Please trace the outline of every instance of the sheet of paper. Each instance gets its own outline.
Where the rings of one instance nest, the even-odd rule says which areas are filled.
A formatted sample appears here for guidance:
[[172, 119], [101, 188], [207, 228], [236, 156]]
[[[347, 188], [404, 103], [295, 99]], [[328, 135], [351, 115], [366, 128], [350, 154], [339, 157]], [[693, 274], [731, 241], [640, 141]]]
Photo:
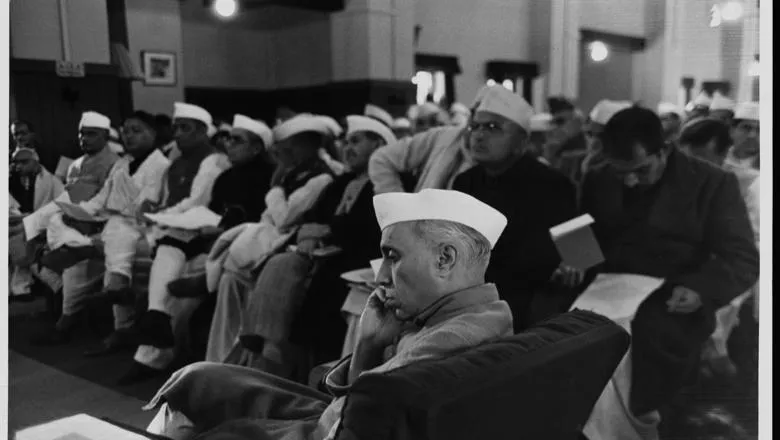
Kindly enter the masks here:
[[64, 418], [18, 431], [15, 438], [19, 440], [97, 440], [147, 440], [145, 437], [120, 428], [112, 424], [86, 414], [79, 414], [74, 416]]
[[169, 214], [162, 213], [160, 214], [144, 214], [148, 219], [160, 226], [164, 227], [188, 230], [195, 230], [210, 226], [218, 226], [222, 217], [203, 206], [197, 206], [183, 213]]
[[632, 318], [639, 306], [649, 295], [663, 284], [664, 279], [632, 274], [600, 274], [577, 299], [571, 307], [595, 312], [605, 316], [615, 321], [627, 318]]

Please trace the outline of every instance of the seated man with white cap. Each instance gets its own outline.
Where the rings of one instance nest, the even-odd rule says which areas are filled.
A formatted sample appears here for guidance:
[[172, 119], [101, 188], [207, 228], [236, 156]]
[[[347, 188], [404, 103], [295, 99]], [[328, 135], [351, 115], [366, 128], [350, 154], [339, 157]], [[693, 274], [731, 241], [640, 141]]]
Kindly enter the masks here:
[[496, 246], [485, 279], [496, 284], [500, 295], [511, 306], [516, 333], [522, 331], [534, 321], [529, 308], [533, 297], [547, 287], [553, 273], [561, 261], [557, 250], [549, 234], [549, 228], [574, 218], [577, 212], [575, 187], [565, 176], [543, 164], [527, 153], [528, 131], [533, 110], [523, 98], [500, 85], [493, 85], [485, 90], [468, 127], [470, 150], [477, 166], [456, 177], [453, 189], [470, 195], [498, 210], [508, 218], [508, 225]]
[[[272, 131], [262, 122], [236, 113], [229, 135], [226, 152], [233, 166], [218, 177], [213, 187], [209, 210], [223, 217], [218, 226], [205, 228], [201, 232], [199, 239], [201, 245], [201, 252], [206, 254], [210, 251], [215, 239], [225, 231], [246, 222], [258, 222], [266, 207], [264, 198], [259, 195], [268, 193], [274, 168], [268, 153], [273, 141]], [[172, 295], [180, 297], [203, 294], [206, 287], [205, 272], [188, 277], [183, 277], [168, 285]]]
[[582, 160], [581, 167], [581, 177], [585, 175], [591, 167], [596, 167], [603, 163], [602, 151], [602, 146], [600, 138], [605, 126], [616, 113], [633, 105], [630, 101], [623, 101], [601, 100], [593, 108], [587, 120], [584, 132], [587, 142], [587, 156]]
[[50, 203], [64, 192], [64, 184], [41, 165], [38, 153], [31, 149], [22, 147], [16, 149], [11, 155], [9, 183], [9, 194], [12, 200], [16, 201], [16, 209], [9, 219], [9, 240], [14, 240], [9, 245], [9, 261], [14, 270], [9, 278], [9, 291], [12, 296], [20, 296], [32, 293], [33, 277], [36, 271], [31, 260], [32, 255], [28, 254], [23, 232], [23, 217]]
[[[350, 171], [336, 178], [323, 193], [316, 207], [309, 215], [297, 234], [297, 250], [273, 256], [259, 275], [253, 291], [243, 307], [225, 315], [219, 312], [216, 316], [224, 319], [219, 324], [215, 316], [206, 360], [233, 363], [256, 367], [283, 377], [290, 376], [295, 365], [287, 360], [296, 347], [290, 347], [290, 337], [295, 321], [297, 334], [308, 341], [324, 341], [329, 339], [323, 336], [337, 334], [329, 340], [343, 340], [343, 332], [338, 336], [338, 328], [334, 329], [334, 311], [336, 327], [340, 322], [340, 307], [347, 292], [339, 275], [349, 270], [361, 268], [369, 261], [380, 256], [376, 243], [380, 239], [372, 203], [373, 190], [367, 175], [368, 158], [377, 147], [396, 141], [390, 129], [374, 119], [351, 114], [347, 119], [347, 143], [344, 149], [344, 157]], [[317, 260], [317, 268], [310, 283], [305, 282], [315, 263], [311, 253], [325, 245], [336, 246], [342, 251], [331, 257]], [[241, 357], [236, 336], [240, 329], [244, 335], [253, 335], [248, 348], [259, 356], [250, 355]], [[282, 259], [299, 271], [282, 270], [278, 267]], [[302, 317], [297, 314], [303, 308], [310, 313]], [[220, 303], [217, 308], [226, 310], [229, 305]], [[327, 361], [339, 355], [337, 351]]]
[[538, 113], [533, 115], [530, 120], [529, 148], [528, 152], [538, 159], [540, 162], [549, 166], [549, 162], [545, 157], [545, 147], [547, 143], [547, 134], [552, 128], [552, 115], [548, 113]]
[[662, 102], [658, 104], [657, 113], [662, 123], [662, 128], [666, 142], [672, 145], [676, 145], [684, 117], [684, 113], [677, 105], [667, 102]]
[[[168, 235], [164, 229], [154, 227], [152, 233], [155, 244], [155, 253], [149, 277], [148, 311], [141, 317], [139, 339], [140, 345], [135, 355], [132, 368], [120, 379], [120, 383], [129, 383], [163, 371], [174, 359], [175, 353], [174, 328], [180, 326], [189, 309], [195, 305], [190, 302], [183, 302], [170, 295], [167, 287], [170, 282], [180, 277], [187, 268], [200, 262], [191, 259], [200, 255], [198, 244]], [[199, 206], [207, 206], [210, 201], [214, 182], [221, 173], [231, 166], [227, 157], [210, 144], [207, 132], [212, 123], [212, 116], [204, 109], [194, 105], [176, 102], [174, 106], [174, 135], [180, 154], [170, 165], [164, 179], [161, 205], [145, 201], [139, 209], [140, 213], [154, 211], [170, 214], [179, 214]], [[132, 298], [117, 296], [117, 301], [128, 301]]]
[[559, 171], [575, 183], [581, 181], [581, 164], [587, 154], [587, 141], [584, 135], [584, 126], [585, 118], [581, 111], [568, 99], [564, 97], [550, 97], [547, 102], [552, 118], [553, 129], [548, 133], [547, 158], [552, 168]]
[[344, 173], [346, 169], [345, 165], [338, 160], [339, 153], [336, 146], [344, 131], [340, 124], [336, 120], [329, 116], [323, 115], [312, 115], [323, 123], [328, 130], [323, 140], [323, 143], [319, 150], [319, 156], [328, 166], [335, 175], [340, 175]]
[[733, 100], [728, 98], [718, 91], [716, 91], [713, 96], [712, 101], [709, 107], [709, 117], [722, 121], [730, 125], [734, 116], [736, 104]]
[[415, 194], [392, 193], [375, 196], [374, 205], [382, 236], [380, 244], [383, 261], [376, 278], [378, 286], [371, 295], [361, 317], [355, 354], [342, 359], [327, 375], [325, 381], [330, 395], [253, 369], [210, 363], [196, 363], [176, 372], [158, 392], [146, 408], [162, 407], [147, 430], [176, 439], [187, 439], [207, 431], [212, 435], [230, 432], [239, 422], [246, 438], [304, 438], [318, 440], [333, 438], [340, 422], [340, 416], [351, 386], [359, 376], [381, 373], [512, 334], [512, 319], [508, 305], [500, 299], [495, 286], [485, 282], [485, 273], [494, 247], [506, 224], [506, 219], [501, 213], [470, 196], [455, 191], [427, 189]]
[[[106, 182], [97, 194], [89, 200], [78, 204], [82, 211], [96, 219], [105, 220], [105, 225], [99, 231], [89, 227], [81, 228], [81, 223], [66, 212], [54, 215], [47, 230], [50, 249], [73, 247], [77, 248], [98, 246], [103, 249], [104, 268], [103, 287], [109, 296], [131, 288], [132, 271], [138, 243], [143, 237], [144, 227], [136, 221], [136, 212], [143, 203], [149, 201], [155, 203], [159, 202], [163, 179], [170, 162], [155, 146], [154, 116], [138, 110], [125, 121], [123, 129], [127, 154], [115, 163]], [[125, 330], [132, 325], [131, 311], [117, 307], [115, 311], [115, 330]], [[91, 229], [100, 233], [99, 239], [94, 240], [86, 234]], [[82, 299], [62, 296], [64, 303], [76, 303]], [[68, 264], [76, 264], [79, 260], [79, 255], [65, 258]], [[106, 340], [110, 343], [118, 343], [119, 332]], [[93, 297], [100, 300], [105, 297]]]
[[[82, 116], [79, 126], [79, 139], [82, 150], [85, 154], [70, 164], [66, 176], [66, 192], [57, 199], [74, 203], [84, 202], [95, 196], [105, 184], [115, 163], [120, 159], [108, 146], [109, 132], [112, 123], [108, 117], [93, 111], [87, 111]], [[67, 339], [67, 335], [77, 323], [77, 315], [83, 308], [83, 301], [89, 293], [98, 288], [102, 279], [102, 257], [96, 257], [89, 247], [83, 256], [88, 258], [64, 270], [62, 274], [63, 290], [63, 306], [62, 315], [53, 329], [35, 338], [35, 342], [43, 344], [59, 343]], [[47, 229], [60, 210], [53, 202], [44, 206], [24, 219], [26, 240], [30, 240]], [[57, 239], [48, 236], [47, 240]]]
[[758, 102], [745, 102], [739, 104], [735, 110], [734, 118], [732, 122], [731, 136], [733, 141], [733, 146], [730, 150], [726, 162], [726, 166], [751, 168], [756, 169], [760, 169], [760, 119], [759, 114], [760, 106]]

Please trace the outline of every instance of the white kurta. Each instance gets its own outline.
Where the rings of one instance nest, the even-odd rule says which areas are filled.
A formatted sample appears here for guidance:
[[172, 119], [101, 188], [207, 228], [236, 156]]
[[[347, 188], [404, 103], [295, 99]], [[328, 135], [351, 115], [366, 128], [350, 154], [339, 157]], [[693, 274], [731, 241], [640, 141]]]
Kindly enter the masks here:
[[[170, 162], [159, 150], [155, 150], [143, 161], [134, 174], [130, 176], [129, 167], [132, 159], [128, 156], [118, 160], [112, 169], [106, 182], [97, 194], [89, 200], [78, 204], [82, 209], [94, 217], [108, 219], [101, 236], [103, 242], [107, 271], [130, 277], [137, 242], [142, 236], [142, 231], [134, 217], [136, 209], [143, 201], [160, 202], [164, 176]], [[65, 225], [59, 212], [53, 216], [47, 229], [47, 237], [52, 250], [64, 245], [77, 246], [89, 246], [93, 244], [92, 239]]]

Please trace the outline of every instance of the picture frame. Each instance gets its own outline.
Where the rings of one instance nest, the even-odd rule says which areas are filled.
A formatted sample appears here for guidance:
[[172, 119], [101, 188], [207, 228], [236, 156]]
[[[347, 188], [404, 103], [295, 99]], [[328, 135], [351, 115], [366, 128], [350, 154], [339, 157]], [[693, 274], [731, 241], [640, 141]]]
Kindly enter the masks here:
[[148, 86], [175, 86], [177, 82], [177, 75], [176, 54], [172, 52], [158, 51], [141, 51], [141, 62], [144, 84]]

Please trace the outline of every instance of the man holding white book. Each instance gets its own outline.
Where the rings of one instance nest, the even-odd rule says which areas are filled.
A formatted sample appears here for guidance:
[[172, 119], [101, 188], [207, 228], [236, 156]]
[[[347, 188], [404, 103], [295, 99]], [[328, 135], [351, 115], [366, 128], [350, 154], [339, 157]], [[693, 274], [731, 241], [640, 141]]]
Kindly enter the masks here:
[[534, 322], [530, 305], [536, 294], [540, 294], [537, 300], [544, 302], [557, 301], [552, 296], [540, 293], [548, 287], [551, 277], [561, 260], [549, 234], [549, 228], [576, 217], [576, 199], [574, 184], [559, 172], [539, 162], [529, 153], [528, 138], [533, 110], [523, 98], [499, 85], [482, 89], [480, 102], [467, 128], [469, 151], [478, 165], [458, 176], [452, 189], [469, 194], [498, 210], [508, 218], [507, 228], [493, 251], [494, 255], [487, 270], [486, 279], [497, 284], [500, 297], [507, 301], [512, 309], [515, 331], [521, 331]]
[[[754, 284], [758, 275], [758, 255], [744, 202], [734, 175], [708, 163], [681, 153], [664, 142], [659, 117], [648, 109], [633, 107], [619, 112], [607, 122], [602, 138], [606, 167], [590, 171], [583, 182], [582, 209], [594, 218], [593, 227], [606, 261], [596, 272], [601, 274], [576, 302], [575, 306], [584, 304], [583, 297], [595, 305], [601, 292], [605, 295], [619, 287], [619, 301], [634, 298], [635, 310], [621, 312], [618, 320], [632, 332], [632, 348], [595, 406], [583, 433], [590, 439], [657, 439], [658, 408], [666, 404], [695, 374], [700, 350], [714, 328], [714, 311], [744, 292]], [[569, 280], [576, 283], [581, 277], [571, 270], [576, 275]]]

